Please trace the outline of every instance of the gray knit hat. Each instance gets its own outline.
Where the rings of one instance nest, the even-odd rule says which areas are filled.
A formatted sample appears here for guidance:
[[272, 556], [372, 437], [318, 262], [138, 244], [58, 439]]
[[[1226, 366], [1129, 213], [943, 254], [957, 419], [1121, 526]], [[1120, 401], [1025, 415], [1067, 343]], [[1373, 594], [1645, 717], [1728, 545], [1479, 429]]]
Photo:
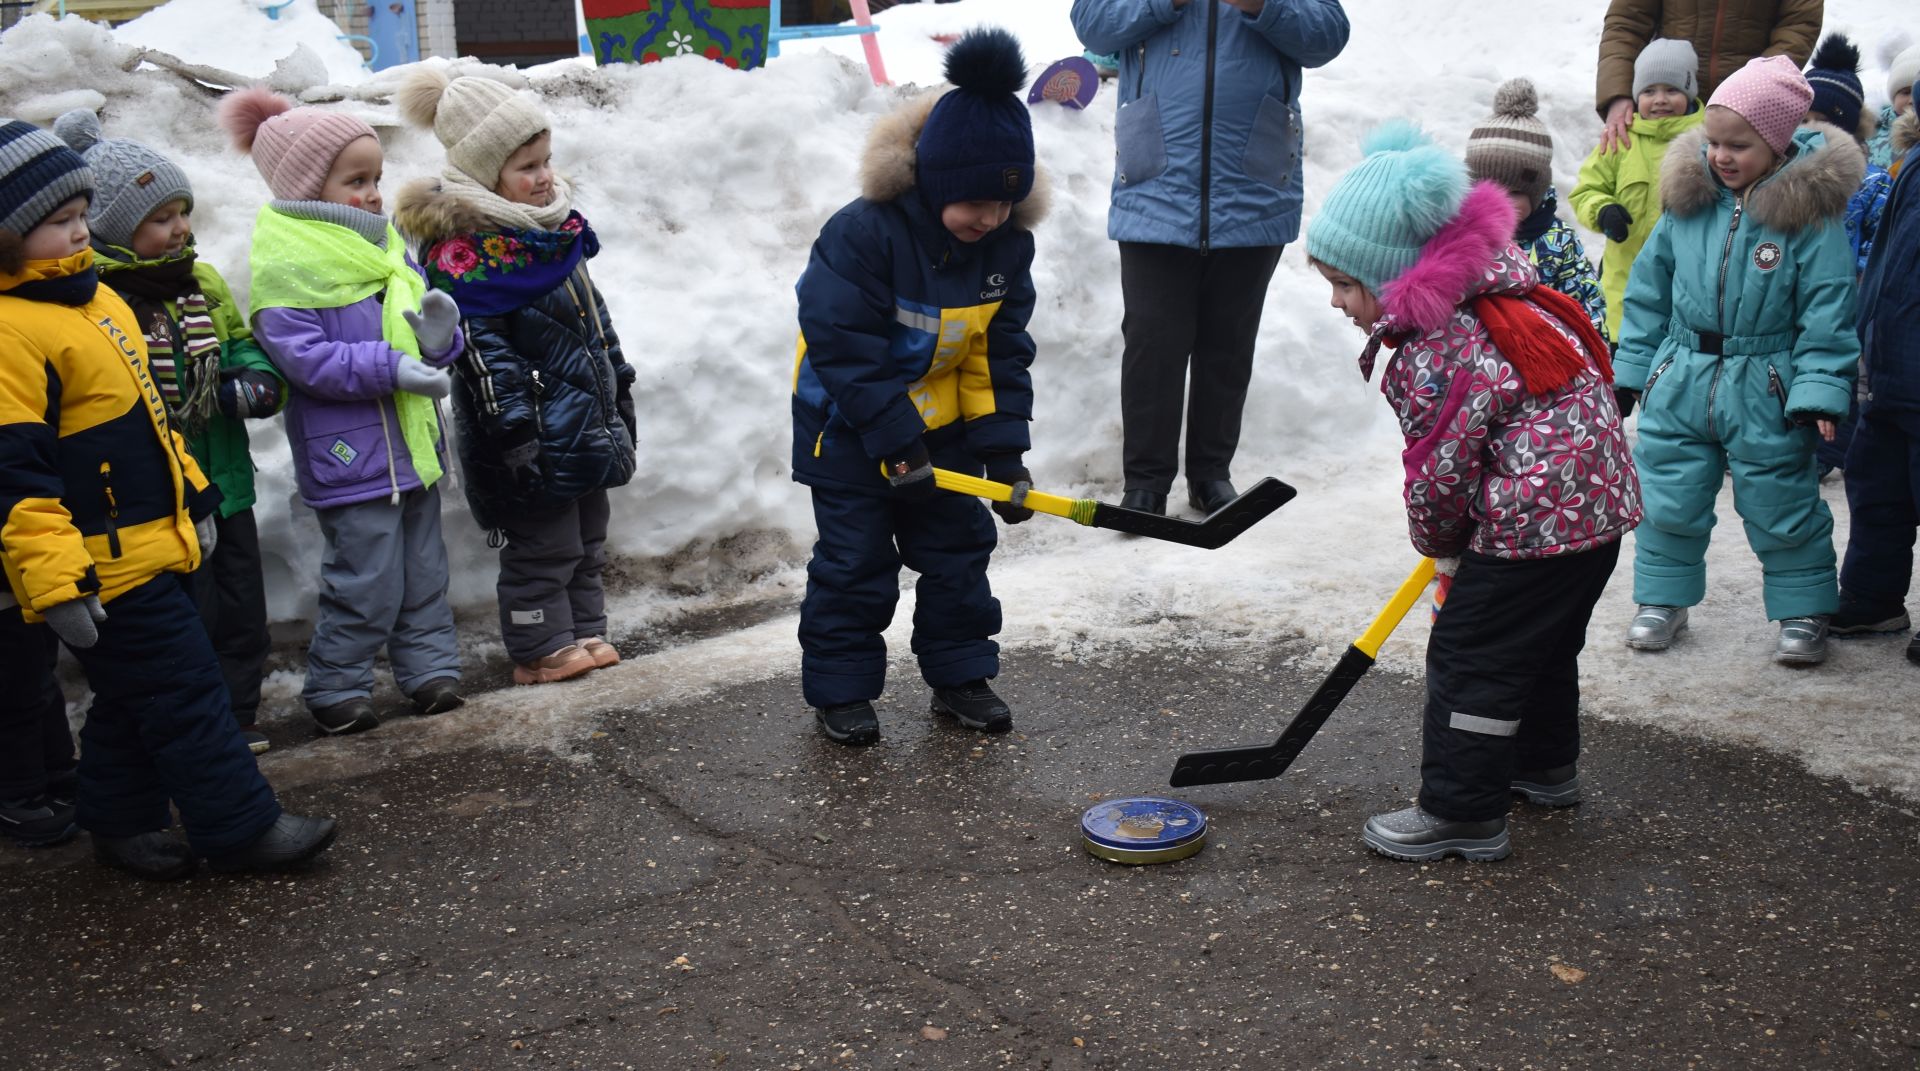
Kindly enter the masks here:
[[84, 107], [61, 114], [54, 124], [54, 132], [84, 158], [95, 175], [96, 191], [88, 217], [96, 245], [130, 248], [135, 231], [148, 215], [172, 200], [185, 200], [188, 212], [194, 205], [189, 180], [176, 164], [156, 151], [134, 141], [105, 138], [98, 116]]
[[1465, 161], [1473, 181], [1491, 180], [1514, 193], [1526, 196], [1534, 207], [1539, 207], [1551, 182], [1553, 143], [1545, 124], [1537, 118], [1537, 92], [1529, 79], [1517, 78], [1503, 83], [1496, 92], [1493, 114], [1476, 125], [1466, 144]]
[[93, 194], [94, 180], [84, 161], [52, 133], [15, 119], [0, 118], [0, 230], [17, 238], [32, 230], [69, 199]]
[[1633, 79], [1633, 94], [1636, 99], [1646, 88], [1655, 85], [1669, 85], [1683, 92], [1691, 101], [1699, 96], [1698, 72], [1699, 60], [1693, 44], [1685, 39], [1659, 38], [1648, 43], [1635, 60]]

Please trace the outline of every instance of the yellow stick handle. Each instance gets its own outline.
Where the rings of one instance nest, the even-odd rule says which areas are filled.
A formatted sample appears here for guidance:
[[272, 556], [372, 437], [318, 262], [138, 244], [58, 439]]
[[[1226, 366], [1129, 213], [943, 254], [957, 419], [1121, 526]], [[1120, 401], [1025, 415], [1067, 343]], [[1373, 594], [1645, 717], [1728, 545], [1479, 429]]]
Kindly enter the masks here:
[[[1011, 485], [935, 467], [934, 472], [937, 486], [949, 491], [996, 501], [1011, 501], [1012, 489]], [[1083, 525], [1090, 525], [1096, 501], [1089, 499], [1076, 499], [1030, 490], [1022, 503], [1025, 508], [1069, 519]]]
[[1434, 560], [1423, 557], [1365, 632], [1353, 645], [1371, 658], [1377, 658], [1378, 651], [1417, 600], [1421, 597], [1435, 575]]

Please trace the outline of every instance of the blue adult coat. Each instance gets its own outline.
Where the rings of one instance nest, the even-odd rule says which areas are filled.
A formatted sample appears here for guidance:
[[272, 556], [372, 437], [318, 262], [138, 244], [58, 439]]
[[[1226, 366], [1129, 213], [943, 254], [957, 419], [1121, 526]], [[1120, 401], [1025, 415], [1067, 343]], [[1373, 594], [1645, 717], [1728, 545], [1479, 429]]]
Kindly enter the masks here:
[[1299, 97], [1303, 68], [1322, 66], [1341, 53], [1350, 29], [1339, 0], [1267, 0], [1259, 16], [1251, 17], [1220, 0], [1193, 0], [1176, 9], [1172, 0], [1075, 0], [1070, 14], [1079, 39], [1092, 51], [1120, 55], [1120, 103], [1116, 127], [1117, 157], [1108, 235], [1116, 241], [1175, 245], [1199, 249], [1280, 245], [1297, 240], [1302, 216], [1302, 136]]

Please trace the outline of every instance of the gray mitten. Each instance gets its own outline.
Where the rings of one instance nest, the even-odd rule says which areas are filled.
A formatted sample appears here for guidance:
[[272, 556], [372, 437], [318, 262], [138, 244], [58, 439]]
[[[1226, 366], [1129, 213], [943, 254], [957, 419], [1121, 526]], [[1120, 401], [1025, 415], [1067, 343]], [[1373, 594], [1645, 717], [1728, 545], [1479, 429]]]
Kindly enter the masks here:
[[420, 312], [405, 311], [402, 315], [414, 332], [424, 355], [437, 356], [444, 354], [451, 346], [459, 318], [459, 308], [450, 296], [439, 290], [430, 290], [424, 296]]
[[395, 370], [395, 381], [399, 390], [436, 399], [446, 398], [451, 392], [452, 386], [450, 373], [445, 370], [431, 368], [415, 358], [403, 356]]
[[195, 523], [195, 529], [203, 567], [217, 545], [217, 529], [214, 514], [210, 513]]
[[51, 607], [43, 613], [46, 622], [59, 638], [72, 648], [80, 649], [91, 648], [98, 642], [98, 623], [108, 618], [97, 595], [89, 594], [80, 598]]

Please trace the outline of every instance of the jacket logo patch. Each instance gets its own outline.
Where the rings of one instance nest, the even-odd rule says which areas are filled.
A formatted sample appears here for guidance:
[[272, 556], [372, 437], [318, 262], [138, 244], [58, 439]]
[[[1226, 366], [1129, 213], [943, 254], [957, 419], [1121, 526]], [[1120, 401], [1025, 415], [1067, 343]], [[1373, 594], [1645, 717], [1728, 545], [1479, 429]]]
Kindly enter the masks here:
[[510, 610], [510, 620], [513, 625], [536, 625], [544, 623], [544, 609], [536, 609], [531, 611], [521, 610]]
[[1782, 249], [1776, 244], [1770, 241], [1761, 243], [1755, 250], [1753, 256], [1753, 264], [1760, 271], [1770, 271], [1779, 265], [1782, 259]]
[[328, 448], [327, 453], [338, 461], [343, 467], [350, 466], [358, 456], [358, 452], [343, 439], [336, 439], [332, 445]]
[[1019, 190], [1022, 184], [1023, 174], [1022, 169], [1015, 167], [1011, 167], [1003, 170], [1003, 179], [1004, 187], [1007, 192], [1014, 192]]

